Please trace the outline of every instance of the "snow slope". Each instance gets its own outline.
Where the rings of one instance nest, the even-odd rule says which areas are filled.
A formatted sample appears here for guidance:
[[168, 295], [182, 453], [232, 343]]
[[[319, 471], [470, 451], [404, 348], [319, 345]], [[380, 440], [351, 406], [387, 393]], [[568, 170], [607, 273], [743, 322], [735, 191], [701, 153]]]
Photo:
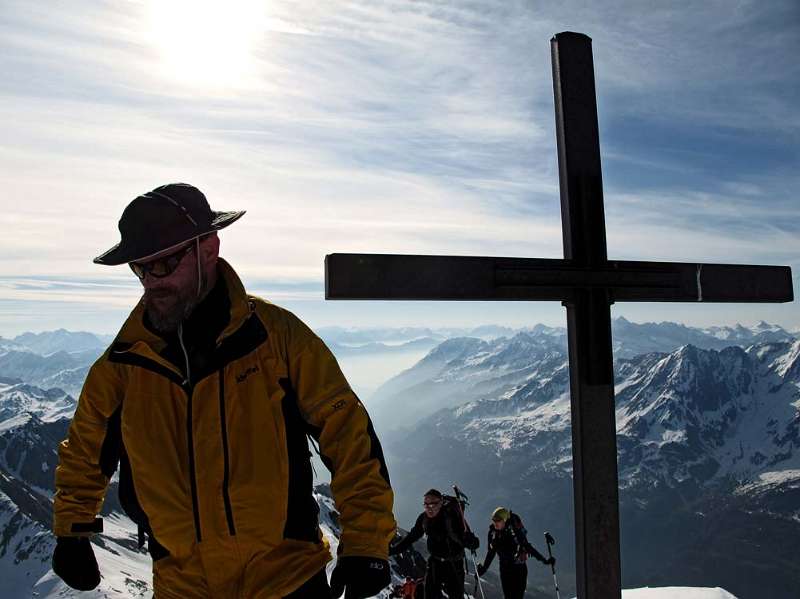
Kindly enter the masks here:
[[661, 587], [656, 588], [624, 589], [622, 592], [623, 599], [737, 599], [734, 595], [720, 588]]

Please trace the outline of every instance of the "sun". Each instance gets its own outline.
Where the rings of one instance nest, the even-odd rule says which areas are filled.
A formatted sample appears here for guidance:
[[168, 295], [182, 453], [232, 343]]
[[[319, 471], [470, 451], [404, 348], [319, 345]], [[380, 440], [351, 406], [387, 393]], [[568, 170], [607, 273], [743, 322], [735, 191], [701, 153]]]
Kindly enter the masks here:
[[254, 80], [256, 69], [255, 51], [260, 37], [264, 31], [264, 1], [255, 0], [152, 0], [149, 5], [150, 36], [159, 54], [159, 70], [161, 75], [175, 82], [206, 88], [221, 88], [244, 87]]

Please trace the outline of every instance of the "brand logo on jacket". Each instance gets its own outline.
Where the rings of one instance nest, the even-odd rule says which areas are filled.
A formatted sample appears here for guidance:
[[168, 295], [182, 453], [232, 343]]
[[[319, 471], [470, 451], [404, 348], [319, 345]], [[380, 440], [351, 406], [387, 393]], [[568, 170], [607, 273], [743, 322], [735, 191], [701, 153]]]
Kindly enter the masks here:
[[260, 370], [258, 366], [248, 367], [243, 373], [237, 375], [236, 378], [237, 383], [241, 383], [245, 381], [250, 375], [256, 373]]

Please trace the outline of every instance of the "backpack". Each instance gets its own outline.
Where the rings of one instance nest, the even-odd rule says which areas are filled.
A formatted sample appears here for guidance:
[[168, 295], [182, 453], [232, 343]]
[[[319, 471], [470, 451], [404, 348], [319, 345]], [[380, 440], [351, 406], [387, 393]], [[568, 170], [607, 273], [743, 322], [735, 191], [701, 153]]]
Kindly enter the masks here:
[[[445, 519], [448, 524], [448, 528], [451, 532], [451, 538], [461, 544], [464, 536], [468, 532], [468, 527], [466, 527], [463, 512], [465, 505], [464, 500], [460, 501], [455, 497], [448, 495], [442, 495], [442, 505], [440, 509], [439, 515]], [[429, 519], [425, 518], [424, 525], [425, 533], [428, 534], [427, 524]]]
[[519, 532], [523, 535], [527, 535], [527, 531], [524, 526], [521, 517], [512, 511], [510, 515], [508, 523], [512, 528], [515, 532]]
[[[515, 545], [515, 563], [521, 564], [526, 562], [529, 556], [526, 548], [528, 543], [527, 540], [527, 531], [520, 516], [512, 511], [506, 524], [506, 528], [510, 533]], [[493, 540], [497, 534], [503, 534], [490, 527], [490, 534]]]
[[445, 515], [454, 525], [453, 530], [461, 532], [466, 532], [468, 529], [464, 517], [464, 510], [466, 506], [466, 502], [450, 495], [442, 495], [442, 509]]

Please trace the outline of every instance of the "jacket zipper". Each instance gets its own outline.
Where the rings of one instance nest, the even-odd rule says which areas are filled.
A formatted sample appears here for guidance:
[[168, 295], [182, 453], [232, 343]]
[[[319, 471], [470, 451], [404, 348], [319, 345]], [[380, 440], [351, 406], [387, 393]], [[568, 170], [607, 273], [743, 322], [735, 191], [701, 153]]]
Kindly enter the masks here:
[[224, 367], [219, 368], [219, 390], [220, 416], [224, 465], [223, 482], [222, 491], [225, 510], [229, 533], [232, 537], [236, 534], [229, 492], [229, 453], [226, 418], [225, 401], [224, 376]]
[[199, 513], [194, 451], [193, 438], [192, 413], [192, 400], [193, 390], [191, 384], [191, 378], [189, 357], [183, 340], [182, 331], [182, 324], [178, 329], [178, 338], [184, 355], [186, 366], [185, 380], [182, 386], [187, 394], [187, 431], [190, 483], [193, 507], [193, 512], [196, 537], [198, 543], [202, 541]]

